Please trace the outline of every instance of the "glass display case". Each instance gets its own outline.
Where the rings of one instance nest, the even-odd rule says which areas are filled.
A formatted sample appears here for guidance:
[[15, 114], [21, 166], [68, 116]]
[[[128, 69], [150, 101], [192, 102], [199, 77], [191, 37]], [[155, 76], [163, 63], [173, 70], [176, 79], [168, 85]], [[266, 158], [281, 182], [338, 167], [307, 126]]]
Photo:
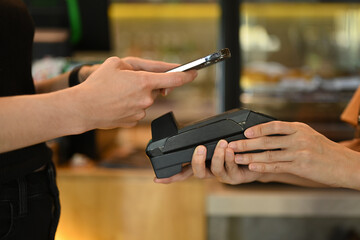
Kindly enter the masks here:
[[282, 120], [307, 122], [330, 137], [336, 140], [352, 137], [352, 129], [340, 122], [339, 117], [353, 93], [360, 84], [360, 3], [310, 3], [288, 2], [254, 3], [246, 2], [241, 5], [241, 24], [239, 29], [243, 70], [240, 82], [243, 93], [240, 98], [242, 106], [263, 112], [274, 116]]
[[[240, 96], [240, 106], [271, 115], [281, 120], [305, 122], [334, 140], [352, 138], [352, 128], [341, 122], [338, 118], [360, 82], [359, 72], [360, 56], [360, 35], [359, 31], [360, 3], [286, 2], [258, 2], [249, 1], [240, 3], [239, 45], [241, 50], [241, 75], [239, 82], [242, 92]], [[221, 36], [220, 27], [221, 14], [227, 14], [217, 1], [154, 1], [137, 1], [136, 3], [128, 1], [117, 1], [111, 5], [109, 12], [112, 32], [113, 49], [116, 55], [125, 57], [129, 55], [180, 63], [189, 61], [218, 49]], [[188, 122], [209, 116], [217, 112], [217, 105], [223, 96], [219, 96], [216, 83], [219, 76], [214, 66], [200, 71], [196, 81], [175, 91], [166, 99], [160, 98], [154, 108], [149, 111], [149, 120], [169, 110], [173, 110], [183, 121]]]

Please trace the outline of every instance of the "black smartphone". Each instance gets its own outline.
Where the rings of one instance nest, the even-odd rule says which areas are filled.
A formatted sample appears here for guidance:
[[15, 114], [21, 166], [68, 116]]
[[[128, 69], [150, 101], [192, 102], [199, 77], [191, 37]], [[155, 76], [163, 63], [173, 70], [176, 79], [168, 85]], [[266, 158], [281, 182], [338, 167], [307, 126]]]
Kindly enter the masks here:
[[227, 47], [216, 52], [201, 58], [182, 65], [178, 67], [168, 70], [167, 73], [172, 72], [181, 72], [190, 70], [194, 69], [198, 70], [202, 68], [207, 67], [213, 64], [224, 60], [231, 57], [231, 54], [229, 49]]

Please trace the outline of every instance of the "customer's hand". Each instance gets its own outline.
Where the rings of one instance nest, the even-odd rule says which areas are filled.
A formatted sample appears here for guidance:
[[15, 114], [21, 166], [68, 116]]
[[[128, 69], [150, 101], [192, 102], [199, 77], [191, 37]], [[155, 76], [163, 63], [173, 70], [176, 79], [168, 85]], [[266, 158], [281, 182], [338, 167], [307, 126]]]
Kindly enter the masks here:
[[262, 173], [288, 173], [320, 183], [331, 186], [360, 189], [360, 179], [359, 175], [360, 167], [360, 154], [328, 139], [305, 124], [293, 122], [295, 123], [276, 121], [257, 125], [246, 130], [245, 135], [248, 139], [232, 142], [228, 145], [235, 152], [244, 152], [261, 149], [266, 151], [259, 153], [252, 153], [236, 154], [235, 162], [239, 164], [248, 164], [251, 171]]
[[208, 178], [215, 178], [219, 181], [224, 183], [233, 184], [238, 184], [251, 182], [259, 180], [267, 174], [256, 173], [256, 172], [249, 171], [247, 166], [239, 165], [235, 163], [235, 156], [233, 150], [230, 148], [228, 148], [228, 143], [224, 140], [220, 140], [216, 147], [211, 161], [211, 165], [210, 169], [206, 167], [205, 161], [206, 159], [206, 146], [199, 146], [195, 149], [191, 163], [192, 164], [183, 168], [182, 172], [173, 176], [169, 178], [157, 179], [153, 180], [157, 183], [171, 183], [185, 180], [194, 175], [197, 178], [203, 179]]
[[76, 86], [69, 90], [75, 91], [76, 100], [80, 111], [77, 113], [86, 126], [85, 130], [97, 128], [132, 127], [141, 119], [145, 117], [145, 110], [153, 104], [154, 100], [159, 93], [161, 89], [178, 87], [193, 80], [197, 76], [197, 72], [193, 71], [173, 73], [163, 73], [164, 71], [178, 65], [155, 61], [146, 60], [132, 57], [121, 59], [116, 57], [112, 57], [108, 59], [81, 84]]

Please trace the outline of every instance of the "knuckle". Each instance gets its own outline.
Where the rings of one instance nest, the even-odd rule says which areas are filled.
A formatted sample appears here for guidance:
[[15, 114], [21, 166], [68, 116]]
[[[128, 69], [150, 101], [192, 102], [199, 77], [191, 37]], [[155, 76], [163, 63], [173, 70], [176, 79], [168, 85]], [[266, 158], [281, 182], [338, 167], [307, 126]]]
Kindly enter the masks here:
[[243, 140], [245, 141], [240, 141], [237, 143], [238, 145], [239, 150], [242, 151], [246, 151], [248, 147], [247, 141]]
[[307, 128], [308, 128], [308, 125], [302, 122], [294, 122], [293, 124], [298, 128], [302, 129]]
[[259, 136], [263, 136], [263, 134], [264, 130], [262, 125], [258, 125], [256, 129], [255, 127], [255, 132], [257, 129], [257, 131], [259, 135]]
[[265, 173], [268, 169], [267, 170], [267, 165], [265, 164], [261, 164], [260, 169], [261, 172]]
[[254, 161], [254, 159], [252, 154], [247, 154], [243, 156], [244, 160], [243, 158], [244, 162], [249, 163], [255, 162]]
[[119, 63], [121, 60], [119, 57], [113, 56], [108, 58], [104, 61], [107, 63]]
[[274, 156], [273, 153], [274, 155], [273, 151], [266, 151], [266, 159], [270, 162], [274, 160]]
[[130, 60], [130, 62], [136, 59], [136, 57], [128, 56], [124, 58], [123, 59], [124, 62], [129, 62]]
[[297, 126], [301, 126], [303, 124], [300, 122], [292, 122], [293, 125]]
[[143, 99], [142, 106], [143, 108], [147, 108], [151, 106], [154, 102], [154, 99], [150, 97], [146, 97]]
[[146, 74], [141, 72], [141, 74], [140, 72], [138, 76], [139, 82], [139, 87], [142, 89], [147, 90], [145, 89], [150, 89], [151, 87], [151, 82]]
[[176, 87], [183, 85], [183, 78], [177, 74], [178, 75], [175, 75], [172, 79], [172, 85]]
[[257, 167], [258, 172], [263, 173], [265, 172], [266, 168], [265, 169], [265, 164], [259, 164]]
[[279, 121], [274, 121], [273, 124], [273, 128], [275, 132], [277, 132], [281, 131], [283, 127], [281, 122]]
[[262, 137], [262, 145], [267, 149], [271, 147], [272, 140], [268, 137], [264, 137], [263, 139]]
[[274, 164], [273, 167], [273, 172], [278, 173], [282, 171], [280, 170], [282, 170], [280, 165], [278, 164]]

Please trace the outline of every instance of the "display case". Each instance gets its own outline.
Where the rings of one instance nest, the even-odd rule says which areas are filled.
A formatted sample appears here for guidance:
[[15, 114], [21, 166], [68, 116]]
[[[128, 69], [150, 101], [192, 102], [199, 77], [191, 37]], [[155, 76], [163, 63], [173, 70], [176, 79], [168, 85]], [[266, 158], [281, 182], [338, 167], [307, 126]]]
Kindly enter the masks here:
[[307, 122], [318, 130], [334, 140], [340, 140], [352, 137], [352, 129], [345, 124], [340, 122], [339, 117], [354, 92], [360, 83], [359, 69], [360, 63], [360, 4], [358, 3], [281, 2], [253, 3], [244, 1], [241, 5], [240, 15], [241, 21], [239, 29], [243, 71], [240, 80], [240, 85], [243, 91], [240, 97], [241, 106], [266, 113], [282, 120]]
[[[227, 109], [220, 109], [216, 106], [225, 99], [235, 102], [230, 106], [240, 106], [271, 115], [281, 120], [306, 122], [332, 139], [339, 140], [351, 138], [353, 129], [344, 123], [340, 123], [339, 117], [360, 82], [358, 67], [360, 63], [360, 35], [359, 31], [360, 3], [343, 2], [335, 3], [314, 2], [232, 1], [238, 10], [239, 21], [224, 23], [222, 17], [231, 15], [234, 10], [223, 6], [226, 1], [155, 1], [146, 1], [130, 2], [122, 1], [111, 5], [110, 12], [113, 47], [116, 55], [125, 57], [129, 55], [180, 63], [186, 62], [225, 46], [223, 39], [239, 39], [239, 50], [232, 46], [232, 52], [240, 57], [239, 63], [232, 69], [222, 69], [232, 76], [237, 69], [242, 70], [238, 82], [242, 94], [230, 95], [234, 86], [230, 86], [230, 92], [221, 92], [222, 82], [226, 84], [234, 80], [222, 78], [219, 68], [213, 67], [199, 71], [199, 78], [193, 83], [178, 89], [165, 99], [161, 97], [149, 113], [149, 120], [169, 110], [174, 110], [184, 123], [197, 120]], [[238, 30], [223, 31], [232, 24], [238, 24]]]

